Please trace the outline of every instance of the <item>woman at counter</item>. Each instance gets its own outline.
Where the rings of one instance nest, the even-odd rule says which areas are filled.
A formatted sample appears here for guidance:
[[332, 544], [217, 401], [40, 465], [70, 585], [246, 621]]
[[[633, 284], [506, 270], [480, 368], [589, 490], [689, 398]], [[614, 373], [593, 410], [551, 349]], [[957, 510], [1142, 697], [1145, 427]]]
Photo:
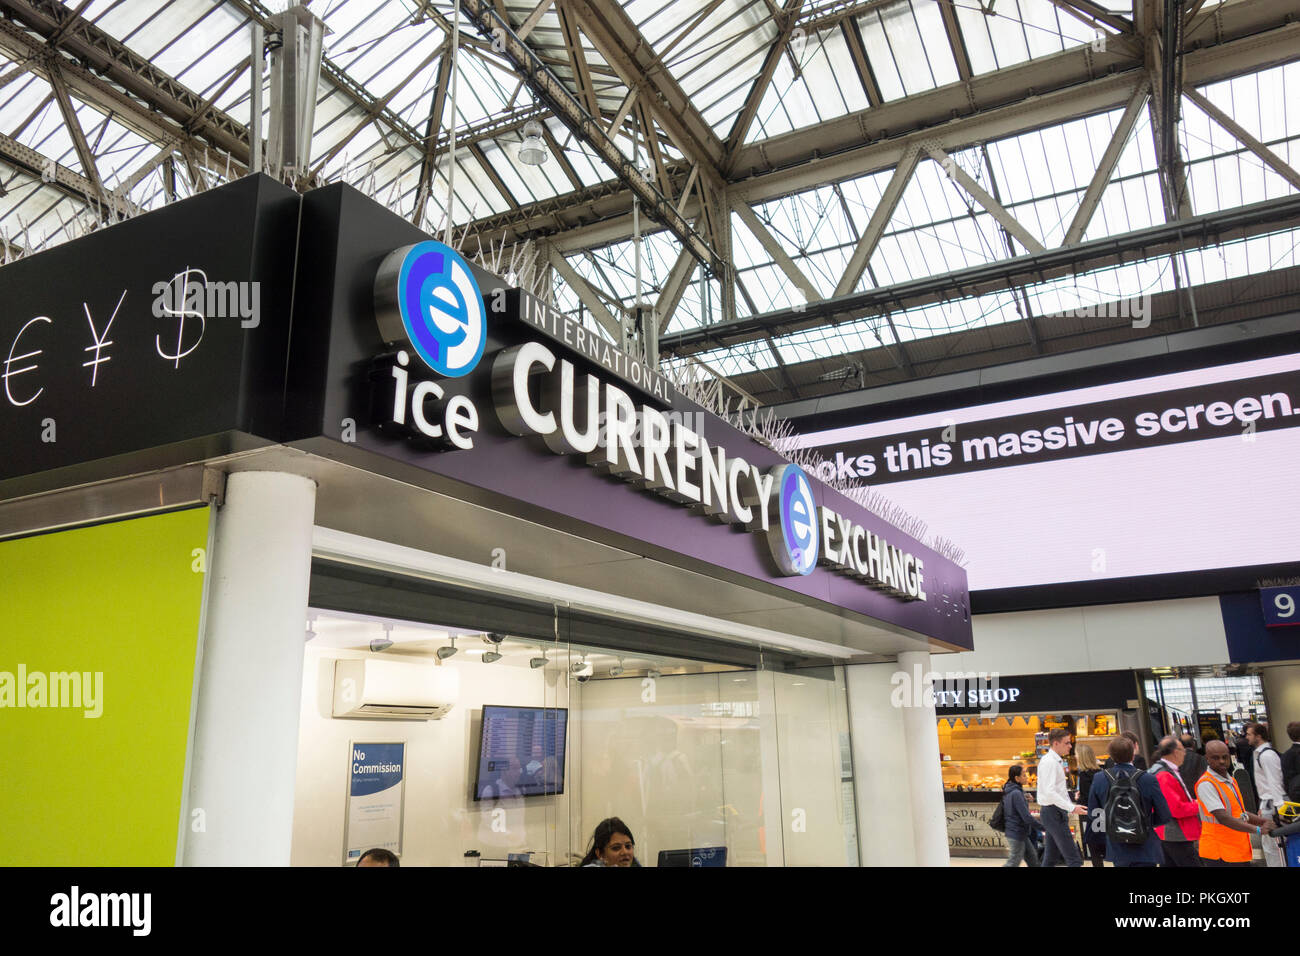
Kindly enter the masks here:
[[615, 816], [600, 822], [596, 827], [593, 835], [590, 849], [580, 863], [581, 867], [636, 867], [640, 865], [636, 860], [634, 854], [634, 840], [628, 826]]
[[1003, 811], [1006, 821], [1004, 835], [1009, 848], [1009, 855], [1005, 867], [1018, 867], [1023, 858], [1029, 867], [1040, 866], [1038, 854], [1031, 837], [1035, 830], [1043, 829], [1041, 824], [1031, 816], [1023, 790], [1025, 780], [1024, 767], [1018, 763], [1009, 768], [1008, 779], [1003, 788]]

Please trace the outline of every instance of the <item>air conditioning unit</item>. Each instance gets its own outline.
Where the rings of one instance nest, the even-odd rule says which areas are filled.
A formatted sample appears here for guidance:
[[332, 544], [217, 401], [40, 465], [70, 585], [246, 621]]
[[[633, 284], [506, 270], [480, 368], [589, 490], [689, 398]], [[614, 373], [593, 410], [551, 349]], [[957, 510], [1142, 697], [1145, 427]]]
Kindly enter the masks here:
[[345, 718], [402, 719], [428, 720], [443, 718], [452, 708], [459, 691], [458, 672], [454, 667], [439, 667], [421, 662], [406, 662], [393, 660], [341, 659], [336, 661], [334, 689], [333, 716]]

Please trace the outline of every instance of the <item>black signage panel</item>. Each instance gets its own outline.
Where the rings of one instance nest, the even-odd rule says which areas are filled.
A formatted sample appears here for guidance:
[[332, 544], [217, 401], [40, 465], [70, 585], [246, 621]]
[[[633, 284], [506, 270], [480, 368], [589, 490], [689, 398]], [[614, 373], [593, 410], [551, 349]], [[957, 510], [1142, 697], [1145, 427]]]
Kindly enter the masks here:
[[[239, 432], [273, 438], [278, 436], [288, 335], [299, 196], [267, 177], [254, 175], [0, 268], [0, 481], [208, 436]], [[208, 453], [230, 450], [216, 440]]]
[[[1039, 675], [996, 675], [996, 685], [993, 674], [968, 674], [969, 682], [953, 682], [954, 690], [944, 691], [945, 684], [936, 680], [936, 713], [941, 716], [977, 714], [996, 703], [1001, 713], [1074, 713], [1086, 711], [1125, 709], [1128, 701], [1138, 698], [1134, 672], [1126, 670]], [[980, 694], [993, 694], [989, 701], [981, 702]]]
[[255, 175], [0, 269], [0, 497], [206, 459], [262, 443], [282, 443], [705, 573], [844, 609], [959, 649], [972, 646], [965, 572], [951, 561], [807, 475], [773, 451], [673, 390], [658, 369], [480, 268], [349, 186], [333, 185], [302, 195]]

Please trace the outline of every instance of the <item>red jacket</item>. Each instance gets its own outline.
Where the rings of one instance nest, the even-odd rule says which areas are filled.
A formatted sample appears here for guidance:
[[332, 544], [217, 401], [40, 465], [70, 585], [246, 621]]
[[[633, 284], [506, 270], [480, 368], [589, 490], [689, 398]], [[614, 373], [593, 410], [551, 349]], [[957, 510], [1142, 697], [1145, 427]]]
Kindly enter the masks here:
[[[1162, 840], [1166, 840], [1166, 831], [1172, 827], [1178, 827], [1184, 841], [1198, 840], [1202, 832], [1199, 808], [1194, 792], [1190, 801], [1185, 791], [1183, 782], [1176, 769], [1161, 761], [1157, 761], [1153, 770], [1174, 821], [1167, 826], [1159, 826], [1155, 828], [1157, 836]], [[1176, 833], [1170, 833], [1170, 838], [1176, 837]]]

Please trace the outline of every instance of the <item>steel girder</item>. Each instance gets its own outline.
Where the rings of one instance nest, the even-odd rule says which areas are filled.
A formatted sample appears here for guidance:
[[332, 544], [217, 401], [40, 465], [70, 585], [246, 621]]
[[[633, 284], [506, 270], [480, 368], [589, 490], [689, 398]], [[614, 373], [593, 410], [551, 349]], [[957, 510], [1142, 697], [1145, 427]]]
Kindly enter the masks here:
[[[799, 130], [741, 148], [727, 196], [754, 205], [824, 184], [895, 167], [918, 142], [931, 139], [948, 152], [1129, 105], [1138, 81], [1147, 77], [1143, 56], [1112, 47], [1099, 52], [1087, 45], [1071, 50], [830, 120], [813, 129]], [[1192, 49], [1184, 55], [1185, 86], [1199, 86], [1293, 60], [1300, 54], [1300, 22], [1290, 22], [1283, 4], [1236, 4], [1190, 28], [1185, 39]], [[471, 223], [468, 230], [486, 241], [500, 241], [506, 231], [519, 236], [544, 235], [561, 251], [570, 252], [631, 238], [631, 191], [608, 182]], [[676, 187], [689, 175], [690, 163], [682, 162], [668, 169]], [[700, 203], [693, 197], [680, 211], [689, 218], [699, 214]]]
[[116, 210], [118, 215], [127, 215], [131, 206], [119, 193], [108, 191], [101, 193], [96, 183], [13, 139], [0, 133], [0, 160], [36, 179], [42, 180], [68, 197], [81, 201], [91, 210], [95, 209], [97, 201]]
[[638, 91], [643, 103], [648, 103], [656, 121], [689, 162], [700, 164], [710, 185], [721, 184], [720, 166], [725, 149], [711, 126], [665, 66], [656, 57], [631, 19], [620, 5], [601, 0], [567, 0], [568, 7], [583, 32], [614, 70], [626, 88]]
[[[0, 19], [0, 49], [25, 65], [0, 77], [6, 83], [29, 71], [102, 111], [167, 152], [142, 168], [146, 176], [174, 151], [189, 150], [188, 164], [205, 150], [225, 153], [238, 174], [246, 170], [249, 153], [247, 128], [211, 104], [214, 97], [202, 97], [66, 7], [51, 0], [0, 0], [0, 12], [12, 19]], [[326, 58], [321, 72], [366, 115], [389, 128], [401, 141], [426, 153], [426, 137], [420, 135], [354, 79]], [[93, 207], [98, 193], [91, 181], [6, 137], [0, 144], [0, 152], [14, 165], [39, 175], [48, 166], [57, 167], [52, 185]], [[508, 133], [547, 115], [543, 107], [530, 105], [457, 132], [457, 147], [468, 146]], [[271, 23], [269, 9], [255, 0], [225, 0], [237, 10], [264, 26]], [[121, 194], [104, 188], [102, 201], [124, 216], [131, 208]], [[434, 130], [427, 146], [434, 156], [449, 146], [445, 131]], [[145, 176], [136, 174], [127, 179], [127, 190], [138, 184]]]
[[249, 149], [245, 127], [117, 40], [54, 0], [0, 0], [0, 10], [14, 22], [0, 21], [0, 47], [19, 59], [30, 61], [32, 71], [50, 79], [49, 56], [59, 56], [58, 66], [69, 89], [90, 103], [121, 116], [121, 121], [153, 141], [193, 142], [229, 154], [237, 165], [247, 167]]
[[640, 200], [645, 214], [665, 226], [699, 259], [717, 274], [725, 268], [724, 261], [694, 229], [689, 219], [681, 214], [676, 208], [622, 152], [604, 130], [603, 120], [592, 116], [571, 92], [524, 42], [513, 31], [486, 0], [458, 0], [460, 9], [485, 36], [494, 37], [533, 91], [577, 137], [587, 144]]
[[792, 332], [953, 299], [981, 295], [1074, 274], [1080, 271], [1151, 259], [1183, 249], [1211, 245], [1300, 225], [1300, 194], [1168, 223], [1134, 232], [873, 289], [808, 304], [803, 309], [774, 311], [744, 319], [662, 336], [659, 345], [664, 353], [686, 355]]

